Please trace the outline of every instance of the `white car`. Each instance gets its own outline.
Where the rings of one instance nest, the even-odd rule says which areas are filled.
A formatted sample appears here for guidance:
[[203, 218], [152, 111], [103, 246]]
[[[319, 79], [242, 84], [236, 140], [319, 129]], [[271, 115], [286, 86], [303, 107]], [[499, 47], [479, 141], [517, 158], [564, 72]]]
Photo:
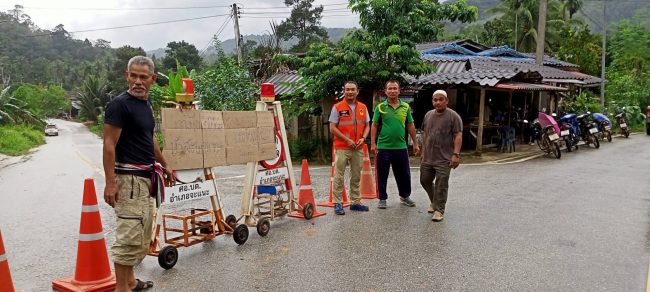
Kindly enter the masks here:
[[45, 135], [48, 136], [58, 136], [58, 129], [56, 125], [49, 123], [51, 124], [47, 124], [45, 128]]

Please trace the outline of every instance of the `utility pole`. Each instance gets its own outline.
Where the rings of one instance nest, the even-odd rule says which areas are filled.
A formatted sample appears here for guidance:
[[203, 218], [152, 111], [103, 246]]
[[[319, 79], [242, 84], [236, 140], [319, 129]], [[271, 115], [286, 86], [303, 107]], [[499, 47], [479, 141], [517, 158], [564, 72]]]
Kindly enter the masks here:
[[232, 14], [234, 22], [235, 38], [236, 46], [237, 48], [238, 62], [240, 66], [243, 64], [243, 49], [242, 38], [240, 32], [238, 18], [239, 20], [239, 11], [237, 5], [238, 4], [233, 4], [232, 7]]
[[547, 12], [547, 0], [540, 0], [539, 11], [539, 16], [537, 34], [536, 58], [536, 65], [543, 65], [545, 41], [546, 18]]
[[600, 103], [604, 108], [605, 94], [605, 85], [606, 65], [606, 48], [607, 28], [608, 28], [606, 16], [607, 1], [603, 0], [603, 32], [602, 45], [601, 68], [601, 86]]

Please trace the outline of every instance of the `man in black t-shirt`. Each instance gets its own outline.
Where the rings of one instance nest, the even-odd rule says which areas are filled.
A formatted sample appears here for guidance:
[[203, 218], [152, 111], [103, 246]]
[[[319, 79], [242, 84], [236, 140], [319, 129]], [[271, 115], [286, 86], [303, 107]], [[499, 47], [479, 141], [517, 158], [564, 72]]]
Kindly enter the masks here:
[[147, 253], [152, 234], [153, 220], [155, 213], [155, 190], [161, 186], [158, 182], [156, 172], [161, 173], [156, 161], [163, 167], [168, 180], [173, 180], [173, 171], [167, 164], [153, 135], [155, 124], [152, 107], [148, 99], [150, 86], [155, 82], [154, 65], [151, 59], [143, 56], [136, 56], [129, 60], [125, 74], [129, 89], [115, 98], [107, 107], [105, 114], [103, 160], [106, 183], [104, 194], [105, 201], [114, 208], [116, 215], [116, 239], [111, 248], [116, 277], [116, 292], [147, 289], [153, 287], [153, 282], [136, 279], [132, 268], [141, 262]]

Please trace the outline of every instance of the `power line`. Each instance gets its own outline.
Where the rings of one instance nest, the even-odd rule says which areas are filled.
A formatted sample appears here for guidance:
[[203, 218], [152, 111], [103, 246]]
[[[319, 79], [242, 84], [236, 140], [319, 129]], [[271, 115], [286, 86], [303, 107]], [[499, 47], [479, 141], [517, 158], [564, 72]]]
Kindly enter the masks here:
[[[274, 11], [254, 12], [246, 12], [247, 9], [242, 9], [241, 15], [242, 14], [263, 14], [261, 15], [270, 14], [286, 14], [290, 12], [286, 11]], [[322, 13], [331, 12], [351, 12], [351, 10], [347, 8], [339, 8], [335, 9], [331, 9], [323, 10]]]
[[225, 28], [228, 23], [232, 20], [232, 15], [229, 16], [231, 17], [228, 17], [217, 31], [210, 39], [204, 49], [201, 51], [200, 55], [202, 58], [204, 54], [207, 50], [212, 42], [213, 39], [218, 39], [218, 38]]
[[[285, 6], [265, 7], [246, 7], [242, 5], [242, 8], [245, 9], [263, 10], [268, 9], [293, 9], [293, 7], [289, 6]], [[317, 5], [317, 7], [320, 6], [326, 7], [333, 6], [338, 6], [349, 5], [349, 3], [337, 3], [333, 4], [325, 4]]]
[[[155, 22], [142, 24], [130, 25], [102, 28], [82, 30], [72, 31], [67, 32], [70, 33], [79, 33], [99, 31], [118, 29], [136, 27], [156, 25], [160, 24], [173, 23], [189, 21], [196, 20], [212, 18], [227, 16], [231, 14], [222, 14], [220, 15], [214, 15], [199, 17], [183, 19]], [[25, 37], [47, 36], [52, 34], [50, 33], [44, 33], [42, 34], [29, 35]]]
[[135, 7], [131, 8], [127, 7], [123, 8], [101, 8], [79, 7], [47, 7], [27, 6], [23, 6], [24, 9], [62, 10], [69, 10], [92, 11], [114, 11], [137, 10], [180, 10], [199, 9], [222, 8], [228, 8], [231, 6], [200, 6], [178, 7]]

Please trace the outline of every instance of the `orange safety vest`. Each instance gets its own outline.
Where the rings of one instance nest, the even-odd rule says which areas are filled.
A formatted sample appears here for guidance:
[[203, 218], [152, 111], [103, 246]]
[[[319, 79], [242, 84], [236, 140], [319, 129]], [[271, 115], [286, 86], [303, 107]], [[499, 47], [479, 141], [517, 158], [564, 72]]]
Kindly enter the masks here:
[[[336, 128], [343, 133], [342, 134], [350, 138], [355, 142], [362, 138], [363, 132], [367, 124], [366, 121], [366, 116], [368, 113], [365, 104], [356, 101], [355, 114], [354, 116], [350, 107], [347, 102], [344, 100], [335, 104], [333, 109], [338, 112], [339, 121]], [[334, 136], [334, 148], [337, 149], [352, 150], [352, 148], [342, 139], [335, 135]], [[354, 119], [356, 115], [356, 120]]]

